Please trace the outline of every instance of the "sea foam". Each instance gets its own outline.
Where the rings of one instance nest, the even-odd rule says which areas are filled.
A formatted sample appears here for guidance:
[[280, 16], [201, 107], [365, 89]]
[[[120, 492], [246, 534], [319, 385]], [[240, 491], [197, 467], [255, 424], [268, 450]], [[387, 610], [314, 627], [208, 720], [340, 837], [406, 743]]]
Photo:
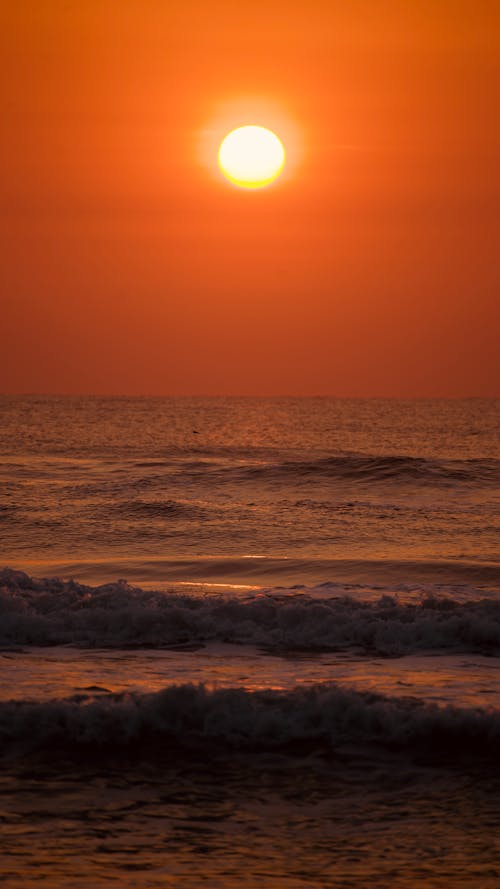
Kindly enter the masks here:
[[494, 754], [500, 741], [500, 713], [493, 711], [455, 709], [420, 703], [412, 699], [394, 698], [324, 684], [290, 691], [249, 691], [239, 688], [207, 690], [204, 686], [187, 685], [171, 687], [154, 694], [124, 694], [93, 698], [89, 695], [41, 703], [26, 701], [0, 703], [0, 745], [3, 753], [16, 755], [29, 750], [68, 745], [72, 749], [89, 747], [140, 749], [140, 742], [168, 750], [168, 744], [187, 750], [200, 747], [207, 750], [211, 742], [219, 750], [274, 750], [293, 747], [303, 752], [319, 747], [331, 751], [343, 745], [375, 745], [398, 750], [440, 751], [461, 756], [468, 753]]
[[426, 650], [495, 653], [500, 652], [500, 602], [492, 599], [465, 602], [425, 595], [418, 603], [399, 602], [397, 596], [383, 595], [375, 602], [358, 601], [340, 593], [335, 584], [327, 584], [313, 589], [276, 590], [249, 596], [244, 599], [225, 596], [194, 596], [143, 590], [119, 581], [95, 587], [57, 579], [35, 580], [22, 572], [6, 569], [0, 573], [0, 644], [5, 646], [74, 644], [92, 647], [167, 646], [191, 643], [225, 642], [256, 645], [270, 651], [290, 650], [331, 651], [351, 648], [383, 656], [397, 656]]

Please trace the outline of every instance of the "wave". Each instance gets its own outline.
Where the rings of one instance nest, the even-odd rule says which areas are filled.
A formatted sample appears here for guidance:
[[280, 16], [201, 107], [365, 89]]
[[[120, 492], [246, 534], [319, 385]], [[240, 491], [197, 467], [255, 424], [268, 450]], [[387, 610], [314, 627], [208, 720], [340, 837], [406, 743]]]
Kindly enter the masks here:
[[337, 455], [310, 461], [285, 461], [280, 463], [254, 464], [235, 468], [231, 471], [241, 477], [278, 479], [282, 477], [302, 479], [326, 478], [362, 481], [366, 483], [389, 482], [425, 482], [440, 485], [449, 485], [461, 482], [468, 483], [498, 484], [500, 480], [500, 461], [494, 459], [438, 460], [400, 455], [374, 456], [354, 453]]
[[[359, 453], [342, 453], [305, 460], [288, 459], [276, 460], [271, 452], [249, 460], [243, 453], [237, 456], [227, 450], [212, 456], [206, 453], [179, 455], [174, 459], [131, 463], [131, 469], [146, 473], [138, 477], [128, 471], [127, 484], [139, 491], [164, 483], [167, 479], [224, 484], [242, 484], [246, 482], [283, 483], [301, 485], [306, 482], [320, 481], [358, 482], [365, 485], [390, 484], [432, 485], [442, 488], [463, 485], [486, 487], [500, 485], [500, 461], [493, 458], [449, 459], [443, 460], [395, 454], [382, 456]], [[98, 484], [78, 484], [74, 489], [78, 494], [99, 492], [103, 483], [101, 478]], [[108, 478], [105, 483], [107, 492], [119, 492], [125, 484], [124, 480]]]
[[34, 571], [51, 570], [51, 577], [76, 578], [83, 583], [94, 584], [114, 583], [117, 577], [126, 577], [135, 584], [164, 590], [166, 585], [186, 593], [191, 585], [205, 591], [223, 586], [231, 590], [232, 595], [243, 589], [274, 588], [281, 587], [296, 588], [299, 581], [310, 589], [328, 583], [332, 595], [344, 595], [372, 600], [387, 592], [405, 600], [418, 600], [419, 596], [427, 594], [451, 596], [462, 601], [500, 595], [500, 564], [492, 561], [455, 559], [347, 559], [310, 556], [292, 558], [259, 555], [169, 558], [150, 556], [145, 558], [131, 551], [130, 555], [103, 559], [32, 561], [28, 559], [13, 564], [20, 569]]
[[49, 460], [37, 461], [34, 465], [3, 463], [4, 470], [14, 471], [15, 477], [56, 478], [60, 477], [73, 486], [67, 489], [78, 495], [101, 493], [104, 487], [107, 492], [119, 492], [125, 487], [142, 491], [170, 479], [177, 481], [185, 479], [223, 482], [268, 481], [303, 482], [317, 480], [359, 481], [365, 484], [390, 483], [428, 484], [443, 487], [459, 484], [486, 486], [500, 484], [500, 460], [494, 458], [442, 459], [396, 454], [377, 455], [357, 452], [344, 452], [307, 459], [279, 459], [278, 452], [269, 449], [249, 459], [247, 451], [221, 447], [215, 451], [211, 449], [195, 450], [176, 449], [170, 458], [166, 453], [162, 459], [136, 460], [124, 460], [95, 481], [79, 482], [82, 470], [81, 463], [72, 465], [70, 460], [56, 462]]
[[491, 599], [459, 602], [424, 594], [418, 602], [400, 602], [396, 596], [382, 595], [374, 602], [360, 601], [340, 593], [342, 586], [335, 584], [324, 584], [312, 590], [304, 588], [278, 589], [241, 598], [222, 596], [195, 596], [144, 590], [120, 581], [95, 587], [58, 579], [37, 580], [22, 572], [6, 569], [0, 573], [0, 644], [5, 646], [74, 644], [95, 647], [161, 647], [186, 644], [202, 644], [214, 641], [256, 645], [270, 651], [328, 651], [353, 649], [383, 656], [399, 656], [413, 652], [435, 650], [500, 653], [500, 601]]
[[25, 755], [28, 750], [46, 748], [59, 754], [61, 745], [73, 750], [129, 748], [140, 752], [144, 743], [153, 748], [207, 749], [211, 744], [219, 752], [231, 750], [284, 750], [306, 752], [316, 748], [332, 751], [344, 745], [374, 745], [400, 750], [443, 752], [448, 756], [475, 753], [496, 756], [500, 740], [500, 712], [488, 710], [444, 708], [406, 698], [390, 698], [372, 693], [360, 692], [330, 684], [324, 684], [288, 691], [248, 691], [238, 688], [208, 690], [205, 686], [186, 685], [170, 687], [156, 693], [140, 694], [79, 695], [74, 698], [47, 702], [11, 701], [0, 704], [0, 746], [5, 754]]

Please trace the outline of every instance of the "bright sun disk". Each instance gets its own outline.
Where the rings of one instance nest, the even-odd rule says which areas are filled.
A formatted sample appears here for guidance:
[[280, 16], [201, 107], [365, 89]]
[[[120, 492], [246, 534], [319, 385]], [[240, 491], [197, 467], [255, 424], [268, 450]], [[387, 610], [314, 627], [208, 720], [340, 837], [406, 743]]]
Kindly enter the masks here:
[[218, 152], [218, 160], [220, 168], [225, 177], [239, 187], [252, 189], [264, 187], [276, 179], [282, 171], [285, 161], [285, 149], [280, 139], [271, 130], [260, 126], [250, 125], [237, 128], [232, 131], [223, 139]]

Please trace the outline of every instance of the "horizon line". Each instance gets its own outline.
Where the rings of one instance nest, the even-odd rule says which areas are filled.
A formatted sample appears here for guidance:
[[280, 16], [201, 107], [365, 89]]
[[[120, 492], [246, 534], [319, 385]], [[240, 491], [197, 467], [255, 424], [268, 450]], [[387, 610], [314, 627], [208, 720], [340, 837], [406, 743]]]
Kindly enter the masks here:
[[303, 399], [368, 400], [397, 400], [401, 401], [434, 400], [500, 400], [500, 394], [481, 394], [475, 393], [452, 395], [431, 395], [427, 394], [417, 395], [385, 395], [381, 394], [353, 395], [342, 395], [331, 393], [311, 393], [305, 394], [283, 393], [268, 394], [256, 393], [131, 393], [124, 392], [114, 393], [84, 392], [50, 392], [21, 391], [17, 392], [0, 392], [0, 398], [103, 398], [130, 399], [134, 398], [165, 399], [169, 398], [177, 399]]

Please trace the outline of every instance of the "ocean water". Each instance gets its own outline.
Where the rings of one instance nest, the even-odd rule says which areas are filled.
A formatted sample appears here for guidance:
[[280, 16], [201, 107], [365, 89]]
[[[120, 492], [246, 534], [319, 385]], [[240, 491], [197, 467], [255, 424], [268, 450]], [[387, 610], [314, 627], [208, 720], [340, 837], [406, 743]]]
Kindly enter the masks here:
[[500, 613], [500, 400], [427, 401], [306, 399], [1, 397], [0, 401], [0, 734], [0, 877], [8, 887], [263, 887], [499, 887]]

